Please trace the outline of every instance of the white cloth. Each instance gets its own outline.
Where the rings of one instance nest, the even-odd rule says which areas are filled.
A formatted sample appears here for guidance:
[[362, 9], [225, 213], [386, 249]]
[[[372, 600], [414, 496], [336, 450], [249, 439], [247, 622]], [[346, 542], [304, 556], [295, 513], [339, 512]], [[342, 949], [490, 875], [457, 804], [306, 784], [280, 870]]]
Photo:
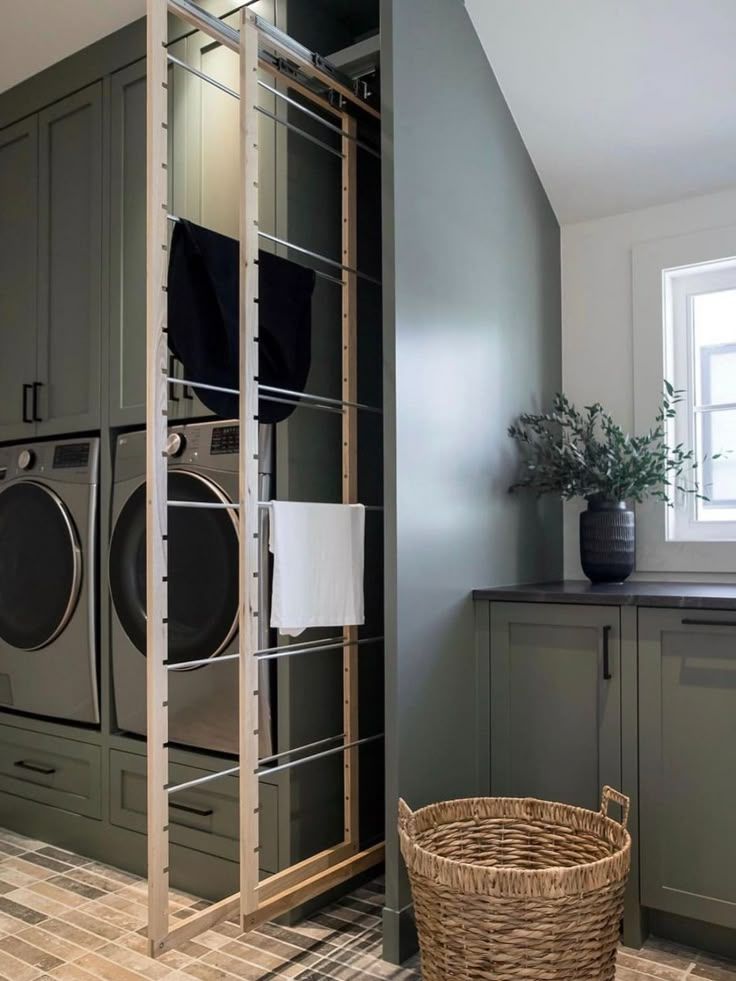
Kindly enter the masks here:
[[363, 505], [348, 505], [273, 501], [270, 510], [270, 550], [274, 556], [271, 626], [290, 636], [297, 636], [307, 627], [360, 625], [364, 623], [364, 565], [365, 509]]

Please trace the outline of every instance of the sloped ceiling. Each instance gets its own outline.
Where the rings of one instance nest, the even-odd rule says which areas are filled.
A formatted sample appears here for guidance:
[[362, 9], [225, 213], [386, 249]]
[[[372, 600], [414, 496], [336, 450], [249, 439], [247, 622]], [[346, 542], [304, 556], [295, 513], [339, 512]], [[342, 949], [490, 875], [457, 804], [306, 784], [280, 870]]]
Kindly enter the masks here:
[[576, 222], [736, 186], [736, 0], [465, 0], [466, 6], [519, 129], [561, 223]]
[[2, 27], [0, 31], [0, 91], [4, 91], [78, 50], [111, 33], [145, 14], [146, 0], [2, 0]]

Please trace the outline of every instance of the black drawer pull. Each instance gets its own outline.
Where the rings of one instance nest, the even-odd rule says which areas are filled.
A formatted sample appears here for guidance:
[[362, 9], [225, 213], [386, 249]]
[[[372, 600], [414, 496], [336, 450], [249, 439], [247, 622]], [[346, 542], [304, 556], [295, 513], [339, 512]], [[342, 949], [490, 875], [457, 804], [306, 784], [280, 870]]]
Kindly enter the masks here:
[[32, 386], [33, 392], [32, 410], [33, 422], [39, 422], [43, 421], [41, 416], [39, 415], [38, 406], [38, 401], [39, 389], [44, 385], [40, 382], [34, 382]]
[[16, 767], [24, 769], [44, 775], [51, 775], [56, 772], [56, 768], [39, 764], [24, 760], [16, 760], [13, 765]]
[[180, 811], [198, 816], [205, 817], [210, 816], [214, 813], [212, 808], [199, 808], [191, 805], [187, 805], [171, 802], [170, 802], [169, 807]]
[[609, 645], [611, 626], [605, 626], [602, 628], [603, 636], [603, 680], [612, 680], [612, 675], [610, 669], [610, 658]]
[[685, 618], [681, 620], [682, 625], [695, 626], [706, 626], [729, 627], [733, 628], [736, 627], [736, 621], [732, 620], [715, 620], [707, 619]]
[[33, 418], [29, 415], [28, 408], [28, 395], [33, 387], [31, 384], [23, 384], [22, 389], [22, 418], [24, 423], [33, 424]]

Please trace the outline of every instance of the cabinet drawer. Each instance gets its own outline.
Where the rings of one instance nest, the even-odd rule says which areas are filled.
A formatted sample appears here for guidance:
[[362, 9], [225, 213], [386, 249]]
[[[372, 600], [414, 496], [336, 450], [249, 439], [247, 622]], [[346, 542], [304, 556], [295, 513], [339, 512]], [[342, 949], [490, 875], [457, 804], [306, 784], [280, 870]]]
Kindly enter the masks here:
[[[239, 857], [239, 790], [237, 777], [226, 777], [202, 786], [173, 795], [170, 804], [170, 839], [172, 843], [237, 862]], [[146, 834], [146, 757], [111, 749], [110, 759], [111, 781], [111, 823]], [[260, 867], [265, 874], [278, 871], [278, 787], [261, 781], [260, 813]], [[170, 781], [177, 784], [202, 777], [213, 771], [173, 763], [170, 768]]]
[[20, 796], [82, 815], [100, 818], [100, 749], [96, 746], [59, 737], [28, 731], [3, 724], [0, 728], [0, 791]]

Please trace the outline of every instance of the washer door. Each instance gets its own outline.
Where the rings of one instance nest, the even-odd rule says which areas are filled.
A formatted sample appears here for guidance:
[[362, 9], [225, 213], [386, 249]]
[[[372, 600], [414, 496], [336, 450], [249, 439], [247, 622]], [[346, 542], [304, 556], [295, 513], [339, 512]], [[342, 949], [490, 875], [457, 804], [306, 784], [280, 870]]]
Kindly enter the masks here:
[[[169, 661], [184, 666], [189, 661], [216, 656], [227, 646], [237, 630], [238, 620], [238, 527], [235, 515], [231, 509], [170, 508], [168, 512], [168, 605]], [[109, 576], [112, 599], [120, 622], [129, 638], [141, 654], [146, 654], [146, 516], [145, 483], [141, 483], [126, 501], [115, 524], [110, 549]], [[232, 503], [218, 486], [200, 474], [181, 470], [168, 473], [169, 499], [206, 504]]]
[[78, 535], [70, 514], [61, 499], [46, 486], [28, 479], [8, 485], [0, 494], [0, 638], [7, 644], [20, 650], [33, 651], [47, 646], [63, 631], [74, 611], [78, 600], [82, 578], [82, 558]]

